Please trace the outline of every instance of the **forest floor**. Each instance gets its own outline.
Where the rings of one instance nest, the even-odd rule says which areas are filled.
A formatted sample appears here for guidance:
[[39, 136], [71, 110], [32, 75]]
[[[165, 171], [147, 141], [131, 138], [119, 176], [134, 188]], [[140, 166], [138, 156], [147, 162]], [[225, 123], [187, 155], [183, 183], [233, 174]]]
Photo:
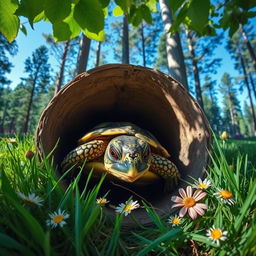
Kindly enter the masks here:
[[[132, 198], [122, 205], [113, 206], [107, 197], [100, 200], [98, 194], [104, 178], [100, 180], [97, 186], [89, 189], [90, 175], [83, 191], [79, 191], [78, 184], [81, 172], [77, 176], [65, 190], [61, 184], [66, 174], [58, 179], [50, 162], [50, 157], [46, 155], [40, 163], [35, 155], [34, 139], [30, 136], [19, 138], [2, 137], [0, 143], [0, 255], [100, 255], [104, 256], [119, 255], [139, 256], [148, 255], [256, 255], [256, 138], [218, 140], [214, 139], [214, 148], [211, 153], [211, 164], [206, 171], [207, 175], [203, 181], [195, 180], [193, 184], [188, 184], [184, 191], [180, 190], [171, 201], [179, 202], [189, 210], [182, 219], [179, 214], [183, 215], [178, 207], [165, 218], [160, 218], [153, 208], [141, 201], [139, 208], [144, 208], [152, 222], [152, 226], [143, 226], [138, 223], [138, 227], [131, 230], [123, 229], [122, 225], [123, 219], [129, 217], [135, 221], [135, 203]], [[184, 199], [195, 199], [195, 205], [186, 205]], [[111, 214], [104, 208], [114, 208], [115, 214]], [[197, 218], [194, 218], [194, 211], [196, 207]], [[181, 196], [183, 200], [177, 198]]]

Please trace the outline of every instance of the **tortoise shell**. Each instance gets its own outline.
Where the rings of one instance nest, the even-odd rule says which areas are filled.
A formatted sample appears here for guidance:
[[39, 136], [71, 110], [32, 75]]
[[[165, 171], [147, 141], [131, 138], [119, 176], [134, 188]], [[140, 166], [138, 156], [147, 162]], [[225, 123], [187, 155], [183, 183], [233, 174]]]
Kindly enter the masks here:
[[132, 123], [126, 122], [106, 122], [98, 125], [94, 127], [91, 131], [87, 133], [78, 141], [79, 145], [80, 145], [95, 139], [102, 139], [109, 140], [109, 141], [114, 137], [118, 136], [119, 135], [131, 135], [136, 137], [142, 140], [147, 142], [151, 147], [152, 151], [162, 156], [167, 158], [171, 156], [168, 152], [150, 132], [144, 129], [142, 129], [136, 125]]

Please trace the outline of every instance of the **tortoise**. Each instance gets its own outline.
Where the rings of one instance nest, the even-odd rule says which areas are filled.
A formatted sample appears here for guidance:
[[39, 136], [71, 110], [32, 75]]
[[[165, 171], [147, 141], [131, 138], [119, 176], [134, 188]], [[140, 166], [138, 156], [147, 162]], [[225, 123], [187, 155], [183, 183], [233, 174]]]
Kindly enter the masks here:
[[137, 183], [139, 180], [142, 184], [146, 180], [153, 180], [160, 177], [165, 180], [165, 190], [170, 191], [173, 184], [177, 182], [180, 176], [179, 172], [175, 164], [168, 159], [170, 156], [168, 152], [149, 131], [142, 129], [133, 123], [123, 122], [110, 122], [106, 123], [102, 123], [92, 129], [91, 132], [85, 134], [78, 142], [78, 146], [67, 154], [61, 164], [63, 171], [77, 164], [81, 165], [85, 162], [85, 167], [90, 167], [102, 172], [106, 172], [117, 178], [130, 183]]

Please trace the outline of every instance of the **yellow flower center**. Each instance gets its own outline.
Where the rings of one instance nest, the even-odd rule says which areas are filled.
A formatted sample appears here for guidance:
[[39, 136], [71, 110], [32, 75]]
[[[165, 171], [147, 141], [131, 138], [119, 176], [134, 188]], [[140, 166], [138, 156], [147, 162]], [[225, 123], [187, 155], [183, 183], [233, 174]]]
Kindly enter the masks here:
[[221, 197], [226, 198], [224, 199], [229, 199], [233, 197], [232, 193], [230, 191], [226, 190], [221, 190], [220, 193]]
[[133, 209], [133, 206], [129, 204], [127, 204], [124, 209], [124, 211], [129, 211]]
[[213, 229], [210, 234], [210, 235], [213, 239], [218, 240], [222, 237], [222, 233], [220, 229]]
[[192, 197], [187, 197], [185, 198], [184, 198], [182, 202], [183, 202], [184, 206], [190, 208], [188, 207], [193, 207], [196, 203], [195, 199]]
[[207, 188], [207, 184], [199, 184], [198, 183], [197, 188], [202, 189], [206, 189]]
[[98, 200], [97, 198], [97, 203], [103, 205], [107, 203], [107, 200], [104, 198], [99, 198]]
[[172, 220], [172, 224], [174, 224], [178, 225], [180, 223], [180, 219], [178, 218], [173, 218]]
[[53, 222], [55, 223], [59, 223], [63, 221], [64, 217], [63, 215], [57, 215], [53, 217]]

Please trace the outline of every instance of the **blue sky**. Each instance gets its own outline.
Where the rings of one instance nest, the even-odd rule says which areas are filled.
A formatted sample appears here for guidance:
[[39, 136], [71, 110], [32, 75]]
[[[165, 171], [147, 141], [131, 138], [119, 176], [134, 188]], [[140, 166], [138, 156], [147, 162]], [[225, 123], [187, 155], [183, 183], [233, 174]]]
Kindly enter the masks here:
[[[26, 24], [27, 32], [27, 36], [20, 31], [16, 39], [19, 49], [18, 54], [12, 58], [10, 55], [10, 60], [14, 66], [11, 73], [7, 76], [12, 82], [11, 87], [14, 88], [20, 81], [20, 77], [25, 77], [24, 70], [24, 62], [27, 57], [31, 56], [33, 51], [41, 45], [46, 44], [44, 39], [42, 35], [44, 33], [51, 33], [52, 29], [51, 28], [51, 24], [47, 22], [39, 22], [34, 25], [34, 31], [30, 28], [29, 24]], [[224, 72], [228, 72], [231, 76], [235, 77], [239, 75], [234, 68], [233, 62], [230, 57], [228, 52], [224, 49], [224, 43], [216, 49], [216, 57], [219, 57], [223, 59], [221, 67], [218, 70], [217, 74], [211, 76], [214, 79], [216, 79], [218, 84], [220, 83], [220, 80]], [[55, 57], [50, 54], [49, 62], [50, 62], [53, 69], [57, 70], [58, 65], [55, 59]], [[247, 97], [247, 92], [245, 91], [240, 94], [241, 107], [243, 110], [243, 102]], [[113, 58], [111, 54], [107, 62], [109, 63], [113, 62]], [[221, 95], [218, 96], [220, 105], [222, 101]], [[89, 68], [93, 68], [93, 64], [91, 61]]]

